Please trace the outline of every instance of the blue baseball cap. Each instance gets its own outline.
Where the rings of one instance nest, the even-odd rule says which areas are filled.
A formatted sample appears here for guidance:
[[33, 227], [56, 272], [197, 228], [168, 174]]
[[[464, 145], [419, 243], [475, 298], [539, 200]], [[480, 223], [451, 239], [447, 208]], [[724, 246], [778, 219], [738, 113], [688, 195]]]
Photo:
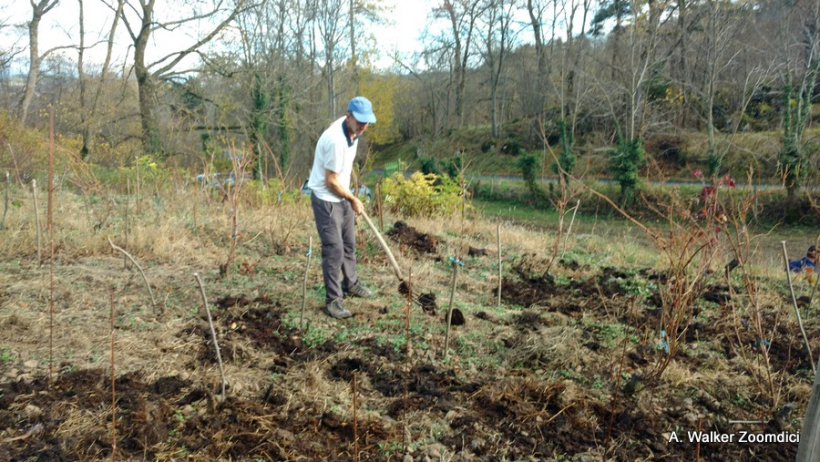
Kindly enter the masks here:
[[376, 118], [372, 109], [372, 103], [366, 98], [361, 96], [357, 96], [350, 101], [347, 109], [354, 117], [358, 122], [371, 124], [376, 123]]

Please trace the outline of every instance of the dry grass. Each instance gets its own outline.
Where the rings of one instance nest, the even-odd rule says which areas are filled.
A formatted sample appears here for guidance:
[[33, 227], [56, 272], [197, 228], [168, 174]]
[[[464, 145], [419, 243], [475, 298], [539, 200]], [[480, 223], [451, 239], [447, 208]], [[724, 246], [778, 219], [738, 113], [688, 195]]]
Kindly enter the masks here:
[[[320, 252], [310, 205], [304, 198], [262, 207], [241, 201], [237, 263], [254, 266], [251, 272], [220, 279], [217, 267], [226, 261], [230, 240], [230, 209], [208, 193], [194, 188], [176, 192], [174, 198], [143, 198], [138, 209], [131, 198], [126, 241], [123, 197], [100, 229], [94, 230], [95, 219], [105, 210], [106, 198], [93, 205], [67, 191], [60, 191], [54, 217], [57, 258], [55, 269], [56, 300], [54, 349], [60, 369], [110, 368], [109, 295], [114, 289], [116, 373], [143, 372], [146, 382], [174, 375], [212, 389], [220, 381], [217, 365], [194, 358], [206, 346], [196, 328], [206, 328], [193, 272], [202, 274], [211, 304], [226, 296], [274, 299], [287, 328], [297, 317], [308, 237], [314, 236], [314, 256]], [[436, 256], [399, 251], [398, 245], [388, 240], [405, 275], [411, 270], [415, 288], [438, 294], [439, 306], [446, 306], [450, 291], [451, 256], [460, 256], [466, 262], [457, 285], [456, 306], [467, 315], [468, 324], [453, 331], [453, 358], [442, 362], [443, 312], [432, 317], [413, 307], [411, 326], [411, 365], [432, 365], [464, 383], [481, 383], [478, 393], [514, 415], [571, 423], [577, 430], [592, 434], [606, 427], [598, 409], [610, 407], [619, 372], [647, 371], [659, 353], [652, 324], [646, 332], [626, 324], [636, 319], [651, 320], [649, 303], [633, 294], [612, 297], [564, 295], [581, 311], [563, 314], [557, 297], [527, 309], [538, 316], [538, 324], [520, 324], [521, 308], [506, 303], [495, 307], [497, 222], [471, 217], [463, 223], [458, 217], [406, 220], [420, 232], [434, 235], [441, 242]], [[328, 319], [320, 310], [323, 296], [319, 258], [314, 258], [309, 277], [306, 317], [310, 329], [292, 334], [312, 347], [332, 339], [338, 349], [319, 360], [307, 361], [282, 373], [272, 373], [279, 354], [256, 347], [248, 338], [222, 331], [231, 341], [222, 345], [229, 396], [256, 399], [272, 386], [284, 399], [282, 413], [334, 414], [347, 421], [353, 417], [351, 383], [329, 377], [328, 368], [346, 357], [371, 358], [357, 342], [372, 338], [404, 355], [404, 300], [397, 292], [398, 283], [373, 235], [360, 223], [358, 234], [359, 271], [363, 280], [380, 295], [374, 299], [345, 301], [357, 316], [344, 322]], [[28, 379], [47, 373], [49, 318], [48, 265], [37, 266], [30, 194], [14, 193], [22, 206], [10, 210], [0, 249], [0, 347], [12, 357], [14, 366], [0, 369], [5, 380]], [[755, 377], [766, 373], [759, 363], [737, 356], [727, 360], [719, 338], [701, 337], [696, 348], [688, 346], [668, 366], [648, 394], [639, 390], [629, 403], [648, 413], [656, 399], [678, 399], [694, 390], [706, 390], [722, 401], [755, 393]], [[603, 266], [663, 269], [663, 261], [636, 228], [622, 227], [613, 232], [601, 221], [593, 234], [588, 222], [567, 240], [566, 257], [582, 264], [577, 270], [555, 265], [549, 270], [566, 283], [599, 276]], [[501, 222], [502, 258], [507, 277], [513, 264], [529, 265], [535, 275], [544, 271], [556, 233]], [[451, 415], [425, 409], [408, 411], [401, 422], [409, 441], [424, 445], [454, 434]], [[376, 391], [370, 376], [359, 374], [358, 415], [361, 420], [382, 420], [390, 400]], [[111, 251], [107, 238], [127, 249], [141, 263], [165, 313], [156, 315], [137, 271], [125, 269], [122, 256]], [[776, 377], [784, 398], [803, 406], [811, 392], [803, 377], [791, 376], [777, 368]], [[105, 417], [67, 411], [64, 431], [73, 434], [103, 429]], [[724, 335], [732, 335], [739, 319], [754, 314], [750, 305], [738, 300], [735, 315], [700, 320]], [[781, 309], [780, 320], [789, 325], [782, 295], [763, 284], [758, 300], [768, 313]], [[478, 420], [470, 429], [482, 429], [481, 438], [500, 450], [512, 448], [505, 432]], [[480, 404], [460, 402], [452, 414], [473, 417], [482, 410]], [[737, 418], [760, 411], [754, 405], [727, 403]], [[759, 263], [761, 281], [778, 279], [778, 270]], [[609, 451], [632, 448], [633, 441], [615, 437]], [[487, 249], [489, 256], [465, 257], [468, 247]], [[259, 416], [259, 427], [277, 433], [267, 416]], [[377, 367], [398, 371], [404, 363], [391, 360]], [[647, 354], [648, 366], [634, 360], [634, 354]], [[401, 217], [385, 216], [386, 229]], [[252, 308], [246, 307], [224, 309], [232, 314]], [[665, 426], [673, 420], [653, 413]], [[590, 454], [604, 453], [604, 447], [591, 447]], [[451, 450], [441, 458], [459, 460]], [[625, 337], [629, 348], [620, 350]]]
[[510, 361], [514, 364], [524, 364], [529, 367], [544, 368], [551, 370], [571, 369], [588, 364], [594, 360], [589, 355], [583, 353], [581, 331], [575, 327], [563, 326], [554, 326], [542, 328], [525, 336], [518, 347], [510, 352]]

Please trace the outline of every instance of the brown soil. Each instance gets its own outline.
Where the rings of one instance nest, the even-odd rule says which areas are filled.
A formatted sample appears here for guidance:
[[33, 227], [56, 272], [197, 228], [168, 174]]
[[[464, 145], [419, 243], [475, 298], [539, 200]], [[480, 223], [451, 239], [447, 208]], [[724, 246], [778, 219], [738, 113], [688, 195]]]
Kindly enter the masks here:
[[[563, 283], [534, 266], [519, 265], [502, 281], [504, 302], [523, 307], [511, 316], [485, 310], [453, 312], [456, 339], [476, 327], [497, 336], [497, 353], [513, 359], [502, 363], [472, 364], [441, 360], [434, 351], [414, 350], [408, 361], [404, 343], [394, 345], [377, 336], [354, 337], [353, 327], [382, 319], [402, 322], [404, 314], [369, 301], [348, 324], [332, 324], [311, 305], [306, 329], [298, 328], [299, 299], [281, 289], [259, 294], [256, 288], [223, 294], [214, 300], [212, 314], [227, 375], [226, 399], [222, 400], [217, 360], [205, 311], [187, 319], [184, 311], [199, 304], [194, 289], [176, 304], [183, 309], [156, 319], [143, 313], [140, 324], [120, 320], [114, 338], [130, 350], [155, 349], [152, 358], [170, 361], [172, 366], [120, 362], [112, 385], [110, 363], [88, 368], [85, 360], [60, 357], [52, 376], [44, 368], [11, 358], [0, 363], [0, 461], [82, 461], [117, 460], [255, 461], [326, 461], [363, 460], [403, 460], [407, 437], [412, 450], [404, 460], [500, 461], [513, 460], [706, 460], [719, 461], [794, 460], [797, 444], [690, 443], [687, 431], [713, 431], [739, 438], [740, 430], [771, 434], [796, 431], [799, 422], [765, 413], [772, 403], [751, 385], [739, 390], [732, 382], [706, 390], [694, 382], [673, 386], [651, 373], [665, 355], [651, 340], [624, 348], [622, 333], [613, 337], [607, 326], [622, 321], [638, 339], [648, 337], [659, 313], [650, 302], [653, 294], [636, 294], [625, 281], [657, 279], [661, 276], [606, 267], [588, 277], [570, 277]], [[709, 367], [729, 371], [741, 353], [748, 355], [761, 345], [749, 329], [728, 329], [721, 318], [695, 318], [680, 334], [688, 353], [676, 356], [680, 367], [695, 375]], [[777, 340], [769, 344], [773, 369], [786, 375], [780, 403], [794, 403], [794, 416], [801, 417], [807, 397], [794, 391], [807, 380], [809, 360], [790, 324], [774, 316], [761, 319]], [[3, 318], [0, 346], [41, 333], [43, 312], [32, 314], [26, 290], [17, 284], [0, 293], [5, 308], [19, 311]], [[90, 343], [97, 342], [97, 355], [108, 354], [105, 305], [108, 289], [86, 282], [85, 291], [95, 291], [96, 302], [64, 310], [76, 320], [74, 335]], [[83, 279], [82, 264], [107, 266], [111, 272], [120, 262], [103, 258], [96, 262], [63, 262], [64, 277], [74, 283]], [[267, 276], [258, 269], [219, 287], [225, 292], [253, 276], [260, 286]], [[570, 341], [569, 327], [579, 334], [572, 353], [554, 354], [548, 349]], [[703, 294], [716, 303], [726, 302], [726, 287], [711, 284]], [[411, 226], [397, 227], [400, 242], [414, 246], [420, 241]], [[414, 336], [415, 350], [422, 341], [441, 346], [440, 331], [424, 327], [435, 334]], [[296, 262], [271, 263], [281, 274], [299, 267]], [[140, 281], [130, 281], [131, 303], [140, 296]], [[337, 396], [352, 396], [354, 382], [359, 409], [354, 420], [352, 401]], [[87, 333], [80, 324], [98, 318], [101, 323]], [[532, 343], [560, 330], [557, 342]], [[23, 279], [43, 270], [32, 266], [17, 275]], [[321, 325], [340, 336], [317, 338]], [[184, 284], [169, 277], [159, 291]], [[735, 425], [732, 420], [761, 420], [761, 425]], [[29, 345], [41, 357], [45, 351], [42, 342]], [[265, 379], [243, 382], [244, 372]], [[680, 443], [667, 441], [677, 428]], [[810, 325], [810, 336], [817, 339], [817, 324]], [[420, 249], [435, 251], [429, 240]], [[65, 297], [80, 297], [66, 288]], [[219, 285], [214, 269], [210, 283]]]
[[435, 253], [438, 243], [436, 238], [432, 235], [418, 232], [415, 228], [401, 221], [397, 221], [391, 230], [386, 233], [390, 238], [399, 243], [403, 253], [409, 248], [421, 253]]

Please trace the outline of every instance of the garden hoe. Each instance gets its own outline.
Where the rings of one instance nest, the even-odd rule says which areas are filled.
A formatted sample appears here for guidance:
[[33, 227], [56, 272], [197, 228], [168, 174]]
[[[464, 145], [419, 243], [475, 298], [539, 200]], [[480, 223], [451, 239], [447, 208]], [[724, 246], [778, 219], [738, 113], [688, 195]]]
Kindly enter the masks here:
[[397, 278], [400, 282], [398, 290], [401, 295], [408, 295], [426, 311], [434, 311], [437, 309], [435, 293], [424, 293], [417, 297], [412, 294], [412, 290], [409, 282], [405, 280], [401, 271], [390, 249], [377, 228], [373, 223], [366, 212], [362, 210], [362, 215], [368, 225], [375, 235], [379, 243], [385, 252]]

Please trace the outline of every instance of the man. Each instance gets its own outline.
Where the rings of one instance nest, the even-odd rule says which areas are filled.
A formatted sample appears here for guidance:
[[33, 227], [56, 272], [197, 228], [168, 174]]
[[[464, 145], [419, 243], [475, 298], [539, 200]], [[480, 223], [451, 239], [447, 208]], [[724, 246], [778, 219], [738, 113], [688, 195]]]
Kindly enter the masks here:
[[817, 271], [816, 260], [817, 255], [816, 252], [816, 245], [811, 245], [807, 251], [807, 255], [801, 259], [789, 262], [789, 271], [798, 273], [806, 270], [809, 272], [813, 273]]
[[326, 294], [324, 312], [333, 318], [344, 319], [353, 315], [344, 307], [342, 300], [345, 295], [367, 298], [373, 297], [373, 293], [361, 285], [356, 268], [355, 217], [364, 211], [363, 203], [351, 192], [349, 187], [358, 139], [370, 125], [376, 122], [371, 102], [362, 96], [350, 100], [346, 115], [335, 121], [323, 132], [316, 145], [314, 161], [308, 183], [311, 193], [311, 201], [317, 228], [322, 244], [322, 268]]

